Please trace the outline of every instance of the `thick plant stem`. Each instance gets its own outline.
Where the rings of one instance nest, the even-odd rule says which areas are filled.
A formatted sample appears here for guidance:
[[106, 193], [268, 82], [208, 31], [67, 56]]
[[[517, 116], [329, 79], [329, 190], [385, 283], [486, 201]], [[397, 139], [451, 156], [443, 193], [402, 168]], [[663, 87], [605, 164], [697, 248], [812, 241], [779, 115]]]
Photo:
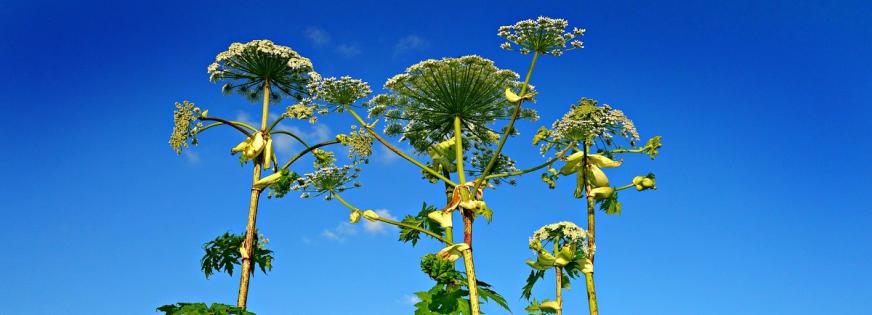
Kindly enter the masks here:
[[[509, 136], [513, 129], [514, 124], [520, 115], [523, 98], [517, 102], [511, 118], [506, 128], [499, 141], [493, 156], [489, 161], [475, 185], [473, 191], [477, 191], [487, 181], [487, 177], [493, 169]], [[521, 91], [518, 95], [523, 96], [527, 91], [531, 77], [537, 61], [539, 54], [540, 53], [536, 52], [534, 54], [523, 84]]]
[[[595, 200], [593, 194], [591, 193], [592, 187], [587, 183], [586, 170], [589, 166], [589, 162], [587, 156], [589, 152], [589, 143], [585, 140], [584, 149], [583, 163], [585, 171], [583, 178], [586, 191], [587, 217], [588, 229], [587, 233], [588, 239], [588, 258], [592, 267], [594, 263], [595, 247]], [[585, 273], [587, 293], [589, 306], [589, 311], [590, 315], [598, 315], [598, 306], [593, 275], [593, 271]]]
[[[563, 275], [562, 271], [562, 267], [555, 266], [556, 278], [556, 301], [558, 305], [556, 312], [557, 315], [562, 315], [562, 301], [563, 303], [562, 294], [562, 279]], [[559, 245], [555, 242], [554, 246], [554, 250], [555, 254], [559, 252]]]
[[[479, 315], [480, 311], [479, 298], [477, 288], [477, 281], [474, 266], [472, 250], [472, 217], [474, 213], [461, 207], [461, 214], [463, 218], [464, 228], [464, 242], [470, 247], [462, 252], [467, 276], [470, 301], [470, 307], [473, 315]], [[454, 120], [454, 129], [456, 165], [458, 176], [458, 180], [461, 185], [465, 183], [465, 177], [463, 156], [461, 119], [457, 115]], [[464, 186], [461, 186], [461, 200], [469, 200], [469, 193]]]
[[[245, 238], [244, 237], [243, 248], [244, 254], [242, 258], [242, 263], [240, 275], [240, 283], [237, 301], [237, 307], [244, 309], [246, 308], [250, 279], [252, 272], [252, 261], [256, 229], [256, 219], [259, 199], [262, 189], [254, 187], [254, 183], [260, 179], [262, 162], [257, 160], [253, 160], [254, 166], [251, 192]], [[264, 93], [262, 115], [261, 126], [261, 130], [266, 135], [268, 111], [270, 94], [269, 81], [264, 82]]]
[[[450, 204], [453, 196], [454, 187], [448, 183], [443, 181], [445, 189], [446, 199], [446, 204]], [[451, 226], [445, 228], [445, 235], [448, 240], [453, 243], [453, 211], [451, 216], [452, 226]], [[450, 172], [443, 168], [442, 171], [442, 175], [450, 180]]]

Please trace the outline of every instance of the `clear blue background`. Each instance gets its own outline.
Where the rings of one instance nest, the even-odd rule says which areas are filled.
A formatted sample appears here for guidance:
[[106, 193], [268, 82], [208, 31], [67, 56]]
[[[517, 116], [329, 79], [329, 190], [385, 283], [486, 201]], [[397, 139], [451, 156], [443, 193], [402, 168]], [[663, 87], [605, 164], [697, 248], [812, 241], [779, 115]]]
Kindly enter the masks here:
[[[602, 314], [868, 314], [872, 308], [872, 252], [870, 191], [872, 181], [869, 100], [872, 95], [872, 7], [868, 1], [608, 1], [442, 2], [344, 3], [321, 1], [163, 3], [3, 1], [0, 5], [0, 95], [3, 149], [0, 195], [0, 305], [0, 314], [153, 314], [156, 306], [181, 301], [234, 302], [238, 278], [219, 275], [207, 281], [199, 271], [200, 245], [223, 232], [244, 230], [250, 172], [226, 152], [239, 138], [231, 129], [203, 134], [200, 146], [178, 157], [168, 147], [174, 101], [188, 99], [221, 117], [259, 116], [259, 108], [236, 96], [221, 96], [218, 86], [208, 82], [206, 66], [232, 42], [266, 38], [300, 51], [325, 75], [350, 75], [367, 80], [378, 90], [384, 80], [422, 59], [476, 53], [495, 60], [498, 66], [524, 72], [530, 58], [498, 49], [497, 27], [541, 15], [564, 18], [588, 31], [585, 49], [542, 59], [534, 75], [542, 121], [521, 123], [522, 136], [509, 142], [508, 151], [524, 166], [542, 161], [528, 141], [537, 126], [548, 125], [583, 95], [623, 108], [645, 137], [663, 135], [664, 147], [656, 161], [633, 156], [611, 177], [618, 182], [652, 170], [658, 175], [658, 191], [622, 194], [625, 212], [620, 216], [600, 216], [598, 230], [597, 282]], [[432, 282], [418, 270], [418, 257], [439, 248], [435, 242], [424, 240], [415, 248], [396, 242], [395, 230], [344, 226], [348, 212], [339, 203], [293, 198], [263, 201], [258, 222], [277, 254], [273, 273], [254, 276], [249, 307], [260, 314], [409, 314], [411, 293], [429, 288]], [[582, 221], [582, 204], [571, 197], [571, 181], [563, 180], [557, 190], [547, 190], [534, 175], [522, 179], [517, 188], [502, 187], [486, 196], [495, 213], [493, 224], [476, 223], [476, 263], [481, 276], [509, 299], [515, 314], [524, 313], [519, 291], [528, 272], [526, 238], [539, 226], [561, 220]], [[421, 201], [441, 202], [440, 188], [420, 181], [418, 170], [379, 149], [362, 177], [366, 188], [346, 194], [359, 207], [385, 209], [397, 217], [418, 211]], [[337, 114], [316, 126], [296, 124], [311, 140], [348, 129], [352, 118]], [[585, 294], [580, 282], [565, 295], [567, 314], [585, 313]], [[542, 299], [552, 297], [551, 279], [534, 294]], [[504, 312], [490, 304], [484, 308], [490, 315]]]

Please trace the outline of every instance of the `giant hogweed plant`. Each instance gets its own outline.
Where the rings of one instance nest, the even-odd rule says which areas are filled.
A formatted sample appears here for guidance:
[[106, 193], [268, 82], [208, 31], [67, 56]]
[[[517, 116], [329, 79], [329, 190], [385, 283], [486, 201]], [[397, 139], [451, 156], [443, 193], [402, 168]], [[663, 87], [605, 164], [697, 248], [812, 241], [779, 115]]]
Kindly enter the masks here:
[[[619, 215], [623, 209], [618, 197], [620, 191], [634, 188], [638, 191], [656, 189], [654, 173], [636, 176], [626, 185], [613, 186], [603, 169], [620, 167], [623, 163], [623, 159], [615, 160], [616, 156], [627, 154], [644, 154], [654, 160], [661, 145], [659, 136], [652, 137], [643, 146], [637, 146], [639, 135], [634, 124], [623, 112], [608, 105], [599, 105], [595, 99], [582, 98], [560, 119], [554, 122], [551, 129], [543, 127], [539, 129], [533, 140], [533, 145], [540, 145], [540, 151], [544, 154], [553, 150], [560, 150], [558, 155], [565, 155], [567, 148], [573, 153], [561, 159], [566, 163], [558, 170], [551, 167], [540, 177], [551, 189], [556, 186], [557, 179], [561, 176], [575, 176], [574, 198], [585, 199], [585, 215], [587, 224], [584, 266], [580, 271], [585, 277], [590, 315], [599, 314], [593, 274], [594, 256], [596, 250], [595, 235], [596, 228], [595, 211], [596, 205], [608, 215]], [[555, 310], [559, 315], [561, 302], [559, 297], [560, 278], [558, 275], [558, 300], [555, 308], [551, 307], [540, 309], [544, 312]], [[527, 285], [529, 287], [542, 276], [541, 271], [530, 274]], [[524, 297], [529, 298], [529, 292], [525, 286]], [[535, 270], [544, 265], [531, 265]], [[538, 262], [544, 259], [541, 250]], [[547, 255], [544, 260], [549, 261]], [[537, 309], [531, 305], [531, 309]]]
[[[500, 28], [498, 35], [508, 40], [500, 47], [533, 55], [523, 82], [517, 73], [496, 67], [492, 61], [475, 55], [461, 57], [426, 60], [411, 66], [385, 83], [386, 92], [361, 102], [371, 91], [366, 83], [349, 77], [328, 78], [311, 83], [308, 89], [317, 103], [336, 112], [348, 113], [355, 121], [358, 133], [365, 133], [370, 143], [376, 141], [421, 170], [424, 178], [430, 182], [443, 184], [446, 201], [442, 208], [425, 204], [417, 214], [409, 214], [399, 221], [380, 216], [375, 211], [359, 208], [344, 199], [336, 188], [343, 186], [342, 182], [327, 178], [350, 178], [342, 175], [330, 177], [323, 169], [307, 175], [306, 183], [293, 187], [303, 191], [304, 197], [314, 193], [339, 202], [350, 209], [350, 221], [356, 224], [361, 218], [399, 226], [401, 241], [416, 245], [423, 234], [443, 243], [439, 251], [422, 257], [420, 267], [436, 283], [430, 290], [415, 293], [421, 300], [416, 306], [415, 314], [481, 314], [480, 301], [493, 301], [508, 310], [505, 300], [486, 283], [478, 279], [473, 256], [473, 223], [480, 216], [490, 223], [493, 213], [484, 199], [484, 190], [504, 182], [513, 183], [509, 177], [529, 173], [548, 166], [561, 158], [562, 153], [540, 165], [524, 170], [516, 169], [513, 159], [501, 153], [508, 138], [517, 134], [513, 124], [520, 119], [539, 119], [536, 111], [521, 104], [532, 101], [536, 93], [530, 83], [538, 59], [544, 55], [559, 56], [565, 51], [583, 47], [582, 43], [575, 39], [585, 32], [580, 29], [566, 30], [568, 24], [565, 20], [540, 17]], [[455, 242], [454, 220], [455, 213], [462, 219], [463, 240]], [[406, 153], [388, 137], [397, 137], [412, 148], [413, 153]], [[455, 261], [463, 259], [463, 271], [456, 270]], [[419, 161], [420, 156], [429, 157], [429, 161]], [[366, 118], [357, 111], [367, 110]], [[507, 121], [504, 125], [496, 125], [500, 121]]]
[[[265, 248], [267, 240], [257, 231], [256, 222], [259, 199], [265, 190], [269, 190], [269, 197], [283, 197], [290, 189], [292, 184], [301, 177], [289, 168], [303, 156], [313, 152], [317, 161], [325, 159], [328, 154], [319, 148], [339, 143], [346, 144], [348, 136], [310, 145], [292, 131], [282, 129], [279, 124], [286, 119], [306, 120], [313, 124], [317, 119], [317, 115], [328, 112], [309, 102], [308, 84], [320, 78], [309, 60], [288, 47], [277, 45], [267, 40], [257, 40], [246, 43], [232, 43], [226, 51], [218, 54], [212, 64], [207, 67], [211, 82], [224, 82], [222, 90], [225, 94], [237, 93], [252, 101], [262, 100], [260, 126], [256, 127], [245, 122], [227, 119], [215, 116], [187, 101], [176, 103], [174, 114], [174, 126], [169, 143], [178, 155], [183, 148], [199, 144], [198, 136], [209, 129], [220, 126], [228, 126], [239, 132], [241, 142], [229, 150], [231, 155], [238, 155], [242, 165], [252, 164], [252, 179], [245, 234], [226, 233], [204, 244], [205, 253], [201, 261], [203, 271], [207, 278], [217, 272], [225, 272], [231, 276], [235, 266], [240, 266], [240, 282], [236, 306], [217, 304], [210, 306], [200, 303], [182, 303], [163, 306], [157, 310], [170, 314], [245, 314], [250, 279], [256, 265], [265, 273], [272, 268], [273, 252]], [[304, 147], [281, 165], [273, 147], [273, 137], [290, 136]], [[288, 98], [296, 102], [270, 122], [269, 116], [271, 102], [278, 102]], [[267, 171], [272, 174], [264, 176]]]

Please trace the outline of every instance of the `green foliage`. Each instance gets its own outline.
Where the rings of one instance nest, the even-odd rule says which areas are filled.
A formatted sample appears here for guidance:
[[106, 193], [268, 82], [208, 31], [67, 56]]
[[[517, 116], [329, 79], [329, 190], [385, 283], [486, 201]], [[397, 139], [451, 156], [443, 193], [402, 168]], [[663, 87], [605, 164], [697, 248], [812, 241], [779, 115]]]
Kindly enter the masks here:
[[661, 140], [661, 136], [656, 136], [649, 139], [644, 148], [643, 152], [646, 154], [653, 160], [659, 152], [658, 149], [662, 147]]
[[[237, 235], [226, 231], [224, 234], [204, 244], [205, 253], [201, 260], [201, 268], [207, 278], [208, 278], [216, 272], [225, 272], [229, 275], [232, 275], [234, 266], [241, 264], [241, 255], [240, 250], [244, 241], [244, 234]], [[265, 273], [272, 269], [273, 251], [265, 248], [266, 239], [259, 233], [255, 239], [255, 245], [253, 256], [253, 262]], [[250, 272], [254, 274], [254, 268]]]
[[292, 171], [288, 171], [287, 169], [281, 169], [281, 176], [278, 180], [271, 184], [269, 186], [268, 198], [276, 197], [277, 198], [281, 198], [285, 196], [291, 189], [292, 184], [296, 183], [300, 178], [298, 174]]
[[539, 279], [543, 279], [545, 274], [545, 270], [532, 270], [526, 280], [524, 287], [522, 289], [522, 298], [529, 300], [531, 296], [533, 287]]
[[[557, 314], [556, 313], [556, 311], [552, 309], [542, 307], [542, 303], [535, 299], [533, 299], [530, 305], [524, 310], [526, 311], [531, 315]], [[544, 303], [548, 300], [546, 300], [542, 302]]]
[[619, 192], [615, 191], [607, 198], [600, 201], [600, 209], [607, 214], [612, 215], [621, 215], [621, 209], [622, 205], [618, 200], [618, 193]]
[[224, 304], [214, 303], [210, 306], [208, 306], [204, 303], [177, 303], [162, 306], [157, 308], [157, 311], [162, 312], [166, 315], [254, 315], [256, 314], [234, 306]]
[[[438, 235], [442, 235], [444, 233], [444, 229], [439, 224], [439, 223], [427, 217], [429, 213], [437, 210], [438, 209], [430, 205], [425, 202], [417, 215], [413, 216], [407, 215], [403, 218], [402, 223], [428, 230]], [[399, 226], [399, 241], [406, 242], [411, 242], [412, 246], [415, 246], [420, 238], [421, 232], [417, 230], [401, 226]]]
[[[464, 274], [456, 270], [453, 262], [439, 257], [433, 254], [427, 254], [421, 258], [421, 270], [437, 283], [428, 291], [415, 293], [422, 301], [415, 304], [416, 310], [415, 314], [469, 314], [469, 294], [466, 288], [468, 281]], [[493, 301], [508, 311], [510, 310], [504, 297], [492, 289], [491, 285], [483, 281], [477, 281], [479, 296], [484, 302]]]
[[421, 258], [420, 266], [422, 271], [439, 284], [442, 285], [450, 285], [455, 286], [460, 284], [460, 282], [463, 278], [462, 274], [454, 269], [454, 262], [443, 259], [434, 254], [427, 254]]

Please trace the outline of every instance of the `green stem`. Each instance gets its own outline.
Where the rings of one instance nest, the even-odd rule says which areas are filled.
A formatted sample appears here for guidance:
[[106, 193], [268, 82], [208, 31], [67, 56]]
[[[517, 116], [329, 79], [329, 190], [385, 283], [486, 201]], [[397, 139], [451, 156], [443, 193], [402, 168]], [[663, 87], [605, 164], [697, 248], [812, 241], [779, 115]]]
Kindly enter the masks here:
[[[407, 228], [415, 230], [428, 235], [442, 242], [447, 245], [453, 245], [453, 243], [447, 239], [431, 231], [412, 225], [398, 221], [393, 220], [381, 217], [380, 217], [375, 220], [393, 225]], [[333, 191], [330, 191], [331, 195], [342, 204], [346, 207], [353, 211], [363, 211], [356, 207], [355, 207], [348, 202], [337, 193]]]
[[617, 187], [613, 187], [615, 191], [619, 191], [634, 187], [635, 185], [631, 183], [626, 185]]
[[[470, 247], [462, 252], [467, 276], [470, 302], [470, 308], [473, 315], [480, 315], [480, 305], [472, 249], [472, 218], [475, 214], [472, 211], [461, 208], [461, 214], [463, 218], [464, 228], [464, 242]], [[455, 155], [459, 183], [466, 183], [465, 178], [463, 154], [461, 120], [459, 116], [455, 116], [454, 123]], [[461, 186], [461, 201], [469, 200], [468, 192], [465, 186]]]
[[[483, 185], [486, 180], [488, 175], [495, 165], [498, 159], [510, 133], [512, 132], [514, 124], [520, 114], [523, 98], [518, 101], [515, 107], [511, 118], [508, 125], [502, 135], [493, 156], [482, 173], [479, 180], [476, 183], [473, 191], [477, 191]], [[539, 55], [536, 51], [534, 54], [519, 95], [523, 96], [526, 92], [528, 88], [532, 73]]]
[[[562, 307], [563, 303], [562, 294], [562, 268], [559, 266], [555, 266], [556, 278], [556, 301], [558, 305], [556, 312], [557, 315], [562, 315]], [[554, 254], [557, 255], [560, 251], [558, 242], [554, 242]]]
[[490, 180], [489, 179], [505, 177], [521, 175], [529, 173], [543, 168], [552, 164], [564, 156], [572, 147], [571, 145], [565, 149], [559, 152], [558, 155], [552, 158], [541, 164], [528, 169], [521, 170], [512, 172], [501, 173], [489, 175], [486, 179]]
[[[236, 129], [244, 134], [249, 137], [252, 136], [250, 132], [240, 126], [250, 127], [238, 122], [231, 121], [220, 118], [214, 117], [202, 117], [198, 120], [205, 121], [216, 121], [216, 123], [211, 124], [207, 126], [200, 130], [200, 132], [219, 124], [225, 124], [230, 126]], [[256, 131], [256, 129], [252, 129], [252, 131]]]
[[296, 161], [306, 154], [316, 149], [329, 145], [341, 143], [339, 141], [334, 139], [335, 140], [331, 140], [316, 144], [317, 145], [310, 146], [303, 150], [298, 153], [294, 156], [279, 169], [287, 169]]
[[458, 185], [438, 172], [430, 168], [425, 165], [391, 144], [366, 124], [364, 120], [352, 109], [346, 105], [345, 110], [352, 114], [361, 126], [363, 128], [377, 140], [390, 150], [396, 154], [422, 169], [432, 175], [454, 186]]
[[[586, 200], [587, 206], [587, 215], [588, 229], [587, 233], [588, 239], [588, 258], [592, 266], [594, 265], [595, 239], [595, 200], [591, 192], [592, 188], [586, 181], [586, 172], [583, 172], [583, 182], [585, 186], [587, 196]], [[598, 315], [598, 308], [594, 280], [592, 271], [585, 274], [586, 280], [586, 285], [590, 315]], [[588, 157], [590, 144], [585, 140], [584, 145], [583, 166], [586, 170], [589, 164]]]
[[283, 114], [281, 115], [280, 115], [271, 123], [267, 129], [268, 131], [272, 131], [285, 117], [285, 115]]
[[[237, 306], [242, 309], [246, 309], [250, 279], [252, 268], [252, 260], [256, 230], [256, 220], [259, 198], [262, 190], [254, 185], [260, 178], [263, 161], [259, 161], [255, 158], [254, 162], [252, 185], [250, 199], [246, 232], [243, 243], [243, 248], [244, 254], [242, 258], [242, 263], [240, 275], [240, 282], [237, 300]], [[261, 132], [266, 132], [270, 91], [269, 80], [265, 80], [264, 85], [264, 94], [262, 110], [261, 128]]]
[[309, 147], [309, 145], [303, 140], [300, 137], [293, 133], [285, 130], [274, 130], [276, 131], [271, 131], [272, 134], [282, 134], [287, 135], [295, 139], [299, 142], [305, 147]]

